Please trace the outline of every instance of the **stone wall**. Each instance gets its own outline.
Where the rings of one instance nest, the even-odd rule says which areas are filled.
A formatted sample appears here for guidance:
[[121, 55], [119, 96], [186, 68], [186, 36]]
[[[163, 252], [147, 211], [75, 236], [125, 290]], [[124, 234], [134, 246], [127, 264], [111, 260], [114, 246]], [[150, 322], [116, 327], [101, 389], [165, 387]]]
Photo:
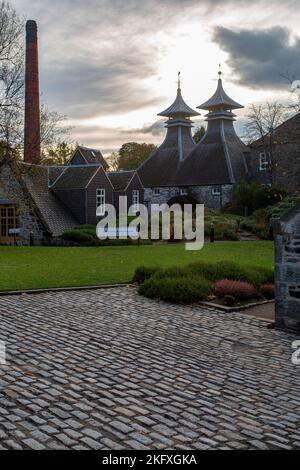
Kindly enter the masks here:
[[[230, 201], [230, 192], [232, 188], [232, 185], [224, 185], [220, 188], [222, 188], [221, 195], [214, 195], [213, 190], [217, 186], [196, 186], [184, 188], [173, 187], [165, 188], [146, 188], [144, 193], [144, 197], [145, 203], [148, 207], [152, 204], [164, 204], [169, 202], [172, 198], [177, 197], [181, 195], [181, 189], [186, 189], [187, 195], [192, 198], [197, 200], [199, 204], [204, 204], [206, 207], [214, 209], [220, 209]], [[155, 190], [159, 190], [159, 194], [155, 194]]]
[[[45, 230], [30, 200], [26, 195], [15, 176], [13, 175], [9, 166], [3, 164], [0, 168], [0, 199], [6, 199], [18, 207], [19, 215], [19, 228], [21, 229], [20, 238], [17, 244], [28, 245], [30, 240], [30, 233], [34, 235], [35, 244], [40, 244], [45, 240], [46, 236]], [[12, 238], [11, 243], [15, 240]]]
[[276, 327], [283, 330], [300, 332], [300, 208], [291, 217], [291, 219], [286, 219], [279, 223], [277, 228], [276, 243]]

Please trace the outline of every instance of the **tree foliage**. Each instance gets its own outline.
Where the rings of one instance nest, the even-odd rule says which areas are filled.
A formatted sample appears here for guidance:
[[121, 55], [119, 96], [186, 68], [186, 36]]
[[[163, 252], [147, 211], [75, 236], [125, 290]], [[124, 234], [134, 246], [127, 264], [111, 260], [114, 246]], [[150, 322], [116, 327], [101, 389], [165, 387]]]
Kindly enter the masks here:
[[196, 128], [194, 133], [193, 138], [196, 144], [200, 143], [200, 142], [203, 138], [206, 132], [205, 127], [203, 126]]
[[232, 202], [236, 207], [237, 212], [247, 216], [259, 209], [275, 205], [286, 197], [287, 191], [283, 188], [275, 185], [269, 186], [262, 185], [254, 181], [242, 181], [241, 183], [234, 186], [232, 190]]
[[65, 141], [61, 141], [52, 146], [45, 149], [42, 154], [42, 163], [46, 165], [62, 165], [62, 166], [66, 165], [75, 151], [75, 146]]
[[113, 153], [108, 157], [108, 161], [110, 165], [113, 170], [119, 170], [124, 171], [131, 170], [135, 169], [147, 159], [157, 148], [155, 145], [151, 144], [144, 143], [140, 144], [135, 142], [130, 142], [122, 145], [119, 151]]

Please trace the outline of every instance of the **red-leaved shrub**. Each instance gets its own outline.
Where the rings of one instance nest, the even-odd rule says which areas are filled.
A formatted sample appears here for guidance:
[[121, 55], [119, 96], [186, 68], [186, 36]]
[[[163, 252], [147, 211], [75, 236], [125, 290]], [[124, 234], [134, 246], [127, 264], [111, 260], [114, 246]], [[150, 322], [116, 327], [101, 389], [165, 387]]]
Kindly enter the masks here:
[[214, 284], [214, 291], [215, 295], [219, 298], [223, 298], [226, 296], [231, 296], [239, 300], [244, 300], [255, 299], [259, 297], [259, 294], [253, 285], [245, 282], [236, 281], [225, 279], [218, 281]]
[[275, 297], [275, 285], [273, 284], [266, 284], [262, 286], [261, 285], [260, 292], [265, 298], [270, 299], [274, 299]]

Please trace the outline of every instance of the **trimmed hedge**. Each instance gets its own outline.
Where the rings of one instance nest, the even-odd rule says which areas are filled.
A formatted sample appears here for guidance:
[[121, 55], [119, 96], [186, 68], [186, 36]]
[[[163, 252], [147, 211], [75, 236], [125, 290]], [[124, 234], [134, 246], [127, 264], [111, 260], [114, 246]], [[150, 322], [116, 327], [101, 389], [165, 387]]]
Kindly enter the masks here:
[[186, 269], [190, 272], [200, 275], [214, 282], [223, 279], [230, 279], [232, 280], [248, 282], [256, 287], [258, 287], [264, 284], [274, 282], [274, 270], [260, 267], [243, 267], [236, 263], [227, 261], [212, 264], [204, 263], [195, 263], [188, 265]]
[[213, 282], [223, 279], [232, 279], [232, 280], [248, 282], [257, 287], [261, 286], [263, 284], [274, 282], [274, 271], [266, 268], [243, 267], [233, 262], [226, 261], [212, 264], [197, 262], [181, 268], [171, 268], [164, 270], [160, 270], [157, 275], [162, 279], [170, 277], [201, 276]]
[[200, 301], [206, 299], [211, 289], [212, 285], [207, 279], [201, 278], [178, 278], [180, 277], [166, 278], [162, 283], [160, 278], [155, 275], [144, 282], [139, 288], [139, 294], [151, 298], [155, 298], [174, 303], [184, 303], [186, 304]]
[[[213, 263], [213, 264], [201, 262], [193, 263], [183, 267], [174, 267], [166, 269], [161, 269], [155, 268], [155, 272], [151, 273], [153, 268], [149, 268], [149, 275], [155, 274], [155, 277], [164, 280], [171, 277], [182, 278], [187, 277], [200, 277], [205, 278], [212, 282], [224, 279], [229, 279], [239, 281], [248, 282], [257, 288], [264, 284], [274, 283], [274, 270], [260, 267], [243, 267], [236, 263], [229, 261], [222, 261], [224, 262]], [[148, 267], [137, 268], [134, 278], [136, 282], [143, 282], [144, 280], [142, 276], [139, 280], [139, 269], [147, 271]]]
[[86, 244], [90, 243], [93, 244], [95, 243], [95, 239], [90, 235], [84, 232], [77, 230], [69, 230], [71, 231], [67, 231], [62, 235], [62, 239], [69, 242], [77, 243], [82, 244], [82, 243]]

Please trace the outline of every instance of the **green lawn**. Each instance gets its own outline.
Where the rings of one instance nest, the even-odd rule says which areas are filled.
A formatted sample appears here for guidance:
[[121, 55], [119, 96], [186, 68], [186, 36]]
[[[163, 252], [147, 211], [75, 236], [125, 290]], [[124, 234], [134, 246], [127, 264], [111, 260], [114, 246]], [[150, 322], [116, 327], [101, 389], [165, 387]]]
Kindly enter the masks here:
[[43, 288], [58, 287], [67, 287], [123, 283], [130, 282], [136, 267], [143, 265], [168, 267], [175, 265], [182, 265], [201, 260], [214, 262], [222, 260], [232, 260], [244, 265], [273, 267], [274, 263], [274, 246], [272, 242], [230, 242], [207, 244], [203, 250], [198, 252], [186, 251], [183, 244], [160, 245], [135, 247], [69, 248], [43, 247], [0, 247], [0, 268], [1, 272], [0, 285], [0, 291]]

